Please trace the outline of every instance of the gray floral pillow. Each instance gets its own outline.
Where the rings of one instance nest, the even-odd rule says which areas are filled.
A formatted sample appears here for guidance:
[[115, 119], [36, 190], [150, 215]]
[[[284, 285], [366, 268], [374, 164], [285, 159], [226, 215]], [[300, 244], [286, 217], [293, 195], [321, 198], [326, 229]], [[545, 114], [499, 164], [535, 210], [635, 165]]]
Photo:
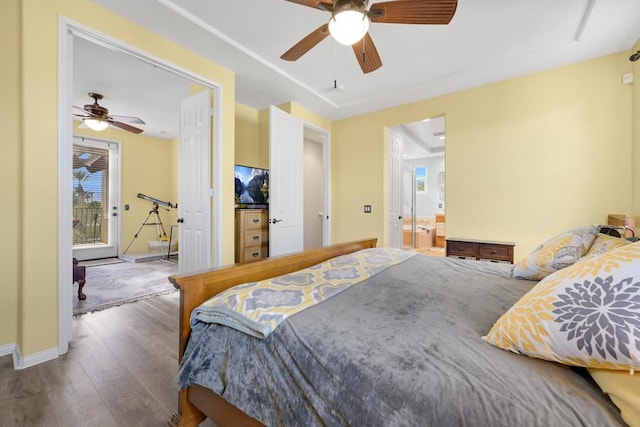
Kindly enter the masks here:
[[618, 370], [640, 370], [640, 242], [617, 248], [598, 256], [586, 257], [572, 265], [550, 275], [538, 283], [498, 320], [484, 339], [495, 346], [517, 353], [570, 365]]

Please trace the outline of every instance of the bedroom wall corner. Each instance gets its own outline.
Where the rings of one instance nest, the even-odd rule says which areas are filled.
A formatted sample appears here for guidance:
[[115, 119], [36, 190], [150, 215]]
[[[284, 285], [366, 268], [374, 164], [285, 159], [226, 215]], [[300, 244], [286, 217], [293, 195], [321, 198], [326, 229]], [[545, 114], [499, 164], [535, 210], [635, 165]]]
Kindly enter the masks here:
[[0, 156], [0, 198], [4, 207], [0, 212], [0, 234], [3, 238], [3, 243], [0, 247], [0, 270], [3, 276], [0, 285], [0, 355], [11, 354], [19, 339], [20, 315], [20, 278], [22, 246], [20, 236], [22, 212], [21, 199], [21, 180], [20, 165], [22, 161], [21, 138], [22, 105], [21, 100], [21, 15], [20, 0], [4, 0], [0, 5], [0, 37], [3, 41], [1, 50], [4, 63], [0, 70], [0, 126], [3, 132], [2, 156]]

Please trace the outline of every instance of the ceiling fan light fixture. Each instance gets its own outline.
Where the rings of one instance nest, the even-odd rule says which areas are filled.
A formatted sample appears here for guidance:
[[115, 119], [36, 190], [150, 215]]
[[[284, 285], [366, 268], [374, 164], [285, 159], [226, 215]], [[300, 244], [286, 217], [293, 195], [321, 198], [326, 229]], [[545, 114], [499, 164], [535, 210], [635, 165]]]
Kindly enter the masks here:
[[366, 13], [358, 10], [343, 10], [333, 15], [328, 24], [330, 35], [339, 43], [350, 46], [361, 40], [369, 29], [370, 21]]
[[84, 119], [84, 123], [91, 129], [95, 131], [100, 131], [104, 130], [109, 126], [108, 122], [103, 120], [91, 118], [87, 119]]

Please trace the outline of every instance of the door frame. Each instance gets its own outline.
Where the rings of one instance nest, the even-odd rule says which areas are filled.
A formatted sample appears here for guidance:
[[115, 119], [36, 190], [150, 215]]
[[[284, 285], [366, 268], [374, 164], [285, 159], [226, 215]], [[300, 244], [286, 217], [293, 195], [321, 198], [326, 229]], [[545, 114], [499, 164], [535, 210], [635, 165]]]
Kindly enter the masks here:
[[331, 225], [332, 221], [331, 214], [331, 178], [330, 174], [331, 168], [331, 153], [330, 134], [327, 130], [314, 126], [303, 121], [303, 134], [305, 128], [323, 135], [322, 142], [321, 141], [322, 149], [323, 175], [324, 196], [323, 203], [323, 209], [325, 216], [323, 219], [323, 245], [327, 246], [331, 244]]
[[[408, 168], [404, 164], [403, 171], [403, 178], [402, 189], [403, 195], [406, 191], [405, 184], [406, 184], [404, 178], [406, 174], [410, 175], [410, 179], [411, 209], [410, 216], [411, 214], [411, 248], [416, 248], [416, 189], [415, 172], [415, 168]], [[403, 250], [404, 248], [404, 227], [403, 229]], [[403, 206], [405, 201], [403, 197]]]
[[[117, 39], [74, 21], [61, 15], [58, 20], [58, 167], [59, 174], [58, 189], [58, 354], [66, 354], [73, 330], [72, 287], [72, 164], [73, 124], [71, 108], [72, 102], [73, 72], [73, 37], [79, 37], [102, 46], [119, 51], [183, 77], [213, 90], [212, 137], [213, 150], [212, 175], [212, 194], [220, 201], [224, 200], [224, 191], [222, 185], [222, 112], [223, 86], [218, 82], [213, 81]], [[209, 231], [212, 236], [213, 261], [215, 266], [221, 266], [223, 234], [222, 219], [223, 203], [213, 203], [213, 232]]]
[[[115, 188], [116, 192], [116, 204], [119, 208], [121, 204], [121, 143], [117, 141], [79, 135], [74, 135], [73, 139], [79, 139], [83, 141], [93, 141], [102, 144], [114, 144], [117, 148], [117, 156], [115, 160], [115, 166], [118, 170], [116, 175], [110, 173], [109, 177], [110, 183], [109, 189]], [[118, 255], [120, 254], [121, 238], [120, 239], [121, 230], [121, 215], [119, 209], [117, 209], [115, 217], [108, 216], [115, 222], [115, 232], [110, 228], [109, 232], [113, 238], [112, 246], [115, 246], [115, 250]], [[86, 247], [84, 248], [71, 249], [77, 259], [85, 258], [78, 255], [86, 252], [95, 254], [104, 251], [99, 248]], [[111, 173], [111, 161], [109, 165]], [[111, 208], [107, 211], [111, 214]], [[112, 252], [109, 249], [109, 254]]]
[[[385, 138], [385, 152], [384, 156], [385, 168], [385, 175], [384, 173], [385, 182], [384, 217], [384, 246], [390, 246], [393, 239], [390, 230], [390, 223], [391, 219], [389, 213], [389, 207], [392, 205], [394, 197], [399, 197], [398, 203], [400, 211], [402, 211], [403, 202], [402, 185], [404, 170], [403, 153], [404, 155], [404, 137], [394, 131], [392, 127], [386, 127]], [[400, 158], [399, 177], [395, 177], [400, 181], [395, 191], [400, 193], [396, 195], [391, 185], [391, 181], [392, 172], [389, 167], [389, 161], [390, 157], [389, 153], [391, 149], [391, 140], [395, 138], [400, 139], [401, 148], [399, 154]], [[400, 242], [399, 245], [402, 249], [402, 227], [396, 231], [395, 239]], [[396, 220], [402, 221], [402, 212], [400, 212], [400, 218], [393, 218], [394, 222]]]

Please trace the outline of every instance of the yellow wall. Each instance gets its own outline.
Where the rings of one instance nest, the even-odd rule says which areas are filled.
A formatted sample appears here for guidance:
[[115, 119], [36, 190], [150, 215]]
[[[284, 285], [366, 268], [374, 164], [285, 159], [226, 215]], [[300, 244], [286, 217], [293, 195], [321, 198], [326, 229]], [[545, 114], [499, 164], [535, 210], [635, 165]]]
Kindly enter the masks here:
[[[8, 145], [22, 147], [21, 172], [23, 187], [21, 193], [23, 226], [21, 244], [14, 249], [19, 253], [6, 260], [19, 266], [20, 288], [22, 292], [16, 314], [21, 320], [16, 339], [24, 356], [57, 347], [58, 321], [57, 305], [58, 287], [54, 278], [58, 276], [57, 240], [58, 218], [57, 214], [58, 188], [57, 158], [58, 154], [58, 18], [63, 16], [96, 30], [223, 85], [224, 91], [221, 108], [223, 112], [222, 128], [223, 136], [223, 186], [231, 188], [233, 180], [235, 79], [233, 73], [106, 10], [87, 0], [22, 0], [22, 47], [22, 98], [12, 106], [21, 112], [21, 135]], [[223, 203], [223, 230], [233, 230], [233, 199], [231, 194]], [[223, 263], [233, 262], [233, 232], [227, 232], [223, 237]], [[18, 17], [3, 1], [3, 15], [6, 8], [11, 18]], [[48, 206], [50, 214], [43, 217], [41, 206]], [[7, 84], [19, 85], [15, 78]]]
[[262, 142], [259, 135], [260, 129], [260, 116], [259, 111], [251, 108], [242, 104], [236, 104], [235, 119], [235, 135], [236, 139], [235, 152], [235, 163], [237, 164], [261, 168], [268, 168], [269, 162], [269, 157], [264, 155], [265, 151], [262, 146]]
[[[127, 254], [143, 253], [148, 252], [147, 240], [158, 240], [156, 226], [143, 226], [137, 238], [133, 238], [153, 207], [152, 202], [137, 197], [138, 192], [163, 201], [177, 203], [177, 192], [173, 192], [174, 184], [177, 180], [176, 168], [172, 165], [178, 162], [173, 152], [172, 141], [141, 134], [135, 134], [110, 127], [98, 133], [89, 129], [74, 129], [74, 135], [79, 136], [85, 136], [100, 140], [120, 142], [121, 176], [121, 204], [119, 213], [121, 222], [120, 235], [120, 248], [123, 252], [132, 241]], [[169, 225], [175, 224], [176, 213], [175, 209], [168, 211], [160, 206], [159, 214], [168, 237], [170, 230]], [[147, 222], [155, 222], [155, 215], [152, 215]], [[124, 210], [125, 203], [131, 207], [129, 211]], [[177, 239], [177, 234], [172, 237]]]
[[[631, 164], [626, 159], [631, 151], [631, 86], [621, 84], [621, 74], [630, 71], [628, 52], [584, 62], [335, 122], [332, 134], [332, 166], [333, 192], [333, 240], [337, 242], [366, 236], [385, 237], [385, 144], [386, 127], [444, 114], [446, 119], [446, 236], [512, 241], [516, 242], [516, 258], [523, 257], [542, 240], [570, 227], [606, 221], [609, 212], [628, 212], [631, 208]], [[364, 203], [373, 205], [373, 214], [362, 214]]]
[[0, 6], [0, 50], [4, 62], [0, 70], [0, 128], [3, 134], [2, 151], [0, 158], [0, 197], [2, 204], [0, 211], [0, 234], [4, 240], [0, 248], [0, 269], [2, 276], [0, 283], [0, 345], [17, 342], [19, 316], [19, 304], [21, 255], [20, 251], [21, 209], [21, 179], [19, 166], [21, 157], [20, 148], [21, 129], [20, 56], [20, 0], [4, 0]]

